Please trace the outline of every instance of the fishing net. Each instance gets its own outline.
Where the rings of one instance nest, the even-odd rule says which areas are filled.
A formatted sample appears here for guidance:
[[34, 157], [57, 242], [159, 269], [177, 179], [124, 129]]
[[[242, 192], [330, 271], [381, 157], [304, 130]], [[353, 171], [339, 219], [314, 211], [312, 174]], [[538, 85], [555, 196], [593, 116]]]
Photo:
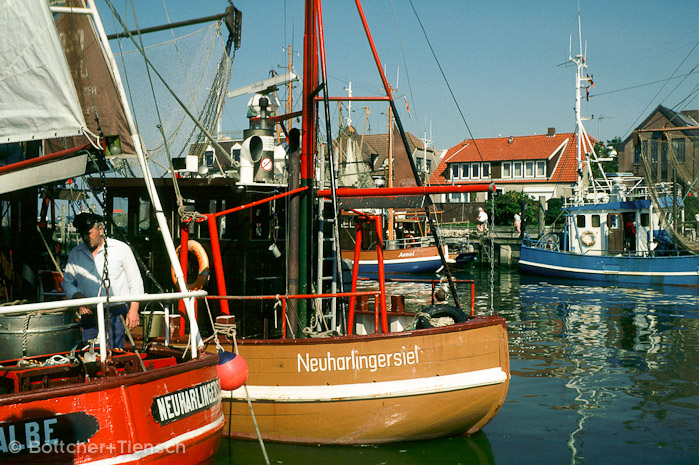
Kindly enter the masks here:
[[[224, 107], [225, 92], [228, 86], [233, 58], [226, 50], [226, 31], [221, 21], [196, 31], [155, 45], [144, 47], [144, 54], [137, 50], [117, 52], [127, 39], [119, 39], [119, 46], [114, 46], [115, 56], [138, 129], [146, 149], [153, 176], [158, 177], [167, 175], [170, 164], [168, 158], [179, 158], [188, 155], [196, 155], [201, 159], [208, 144], [204, 133], [187, 113], [188, 112], [197, 119], [209, 134], [215, 134], [216, 126]], [[121, 159], [117, 167], [124, 174], [142, 175], [136, 159]], [[148, 67], [144, 55], [152, 65]], [[154, 68], [160, 76], [155, 75]]]

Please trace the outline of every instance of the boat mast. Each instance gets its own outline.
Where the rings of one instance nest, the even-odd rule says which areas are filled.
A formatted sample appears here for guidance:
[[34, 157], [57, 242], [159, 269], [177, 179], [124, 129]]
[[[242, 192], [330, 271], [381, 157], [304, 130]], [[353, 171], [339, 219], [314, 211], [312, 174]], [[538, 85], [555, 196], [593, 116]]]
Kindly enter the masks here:
[[568, 59], [576, 65], [575, 87], [576, 91], [575, 100], [576, 132], [576, 162], [577, 184], [577, 190], [575, 196], [575, 203], [579, 205], [583, 203], [584, 196], [583, 191], [582, 172], [582, 139], [583, 133], [581, 111], [581, 92], [583, 75], [583, 71], [587, 66], [583, 52], [581, 29], [581, 16], [578, 11], [579, 41], [580, 52], [575, 56], [572, 56], [572, 42]]
[[[180, 291], [184, 293], [188, 292], [183, 273], [172, 238], [152, 176], [148, 163], [146, 162], [141, 139], [136, 128], [117, 65], [115, 59], [109, 46], [107, 37], [94, 0], [90, 0], [86, 4], [102, 43], [102, 47], [110, 66], [121, 103], [123, 107], [129, 129], [134, 142], [135, 149], [139, 164], [142, 170], [146, 186], [171, 264], [175, 273]], [[190, 324], [190, 330], [192, 357], [196, 358], [202, 342], [195, 316], [194, 301], [191, 297], [184, 300]]]

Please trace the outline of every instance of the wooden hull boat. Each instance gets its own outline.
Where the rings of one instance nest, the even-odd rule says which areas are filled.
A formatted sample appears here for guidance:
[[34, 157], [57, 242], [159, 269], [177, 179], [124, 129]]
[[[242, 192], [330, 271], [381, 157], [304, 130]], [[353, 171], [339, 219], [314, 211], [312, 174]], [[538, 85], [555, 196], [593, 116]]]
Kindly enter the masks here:
[[[239, 352], [247, 362], [250, 369], [247, 388], [261, 435], [266, 440], [296, 443], [331, 444], [364, 444], [426, 439], [461, 434], [472, 434], [482, 428], [496, 413], [504, 402], [510, 380], [507, 336], [504, 319], [497, 317], [476, 317], [465, 323], [442, 327], [386, 334], [298, 340], [243, 340], [238, 343]], [[223, 392], [224, 412], [229, 423], [223, 432], [230, 437], [253, 439], [256, 435], [247, 402], [245, 387]]]

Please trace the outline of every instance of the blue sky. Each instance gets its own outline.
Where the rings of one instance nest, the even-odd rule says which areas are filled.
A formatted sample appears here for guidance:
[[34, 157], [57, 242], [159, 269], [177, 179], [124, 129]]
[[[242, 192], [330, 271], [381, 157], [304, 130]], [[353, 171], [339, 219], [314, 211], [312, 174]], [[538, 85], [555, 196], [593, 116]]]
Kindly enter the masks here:
[[[584, 124], [591, 135], [605, 140], [626, 136], [658, 104], [679, 110], [699, 108], [699, 18], [696, 1], [688, 0], [579, 0], [481, 1], [459, 0], [440, 1], [411, 0], [422, 22], [422, 29], [408, 0], [365, 0], [364, 11], [389, 81], [396, 87], [397, 104], [405, 128], [419, 137], [429, 133], [437, 149], [447, 149], [470, 137], [482, 138], [545, 133], [549, 126], [560, 132], [573, 132], [575, 68], [562, 66], [568, 59], [571, 34], [574, 54], [578, 51], [578, 9], [580, 5], [583, 39], [586, 43], [588, 70], [597, 84], [583, 108], [583, 116], [595, 116]], [[292, 44], [296, 72], [302, 73], [303, 0], [239, 0], [234, 2], [243, 15], [242, 47], [236, 53], [230, 89], [267, 78], [271, 69], [281, 72], [288, 59], [283, 47]], [[330, 95], [346, 95], [345, 89], [351, 80], [355, 96], [377, 96], [383, 90], [353, 1], [325, 0], [324, 23]], [[223, 0], [166, 0], [171, 22], [223, 12], [229, 2]], [[224, 132], [246, 129], [246, 96], [229, 101], [222, 123]], [[141, 28], [166, 22], [162, 0], [136, 1]], [[386, 108], [373, 104], [367, 122], [367, 132], [386, 132]], [[354, 103], [352, 119], [361, 132], [365, 104]], [[423, 33], [423, 27], [457, 101], [452, 98]], [[102, 4], [104, 26], [109, 30], [111, 23]], [[402, 95], [408, 99], [412, 115], [408, 117]], [[112, 0], [115, 6], [123, 9], [124, 0]], [[330, 112], [337, 121], [337, 105]]]

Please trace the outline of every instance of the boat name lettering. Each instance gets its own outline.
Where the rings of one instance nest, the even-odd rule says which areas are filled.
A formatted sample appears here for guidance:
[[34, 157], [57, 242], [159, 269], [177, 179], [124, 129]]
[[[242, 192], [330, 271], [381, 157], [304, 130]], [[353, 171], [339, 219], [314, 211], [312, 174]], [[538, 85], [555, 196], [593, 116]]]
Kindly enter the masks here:
[[374, 373], [380, 368], [398, 367], [408, 365], [415, 365], [419, 363], [419, 347], [415, 345], [412, 350], [403, 350], [399, 352], [361, 355], [354, 348], [349, 355], [332, 356], [328, 351], [325, 357], [311, 357], [307, 352], [305, 355], [297, 354], [297, 358], [298, 372], [317, 372], [336, 371], [359, 370], [369, 370]]
[[415, 256], [415, 251], [410, 251], [412, 252], [400, 252], [398, 256], [398, 258], [413, 257]]
[[0, 461], [5, 457], [32, 453], [47, 447], [52, 447], [62, 445], [72, 445], [86, 442], [99, 430], [99, 423], [95, 417], [82, 412], [69, 413], [16, 421], [0, 422]]
[[170, 423], [192, 415], [197, 412], [204, 410], [220, 402], [221, 398], [221, 387], [218, 379], [216, 379], [154, 398], [151, 407], [151, 412], [155, 421], [162, 425]]

